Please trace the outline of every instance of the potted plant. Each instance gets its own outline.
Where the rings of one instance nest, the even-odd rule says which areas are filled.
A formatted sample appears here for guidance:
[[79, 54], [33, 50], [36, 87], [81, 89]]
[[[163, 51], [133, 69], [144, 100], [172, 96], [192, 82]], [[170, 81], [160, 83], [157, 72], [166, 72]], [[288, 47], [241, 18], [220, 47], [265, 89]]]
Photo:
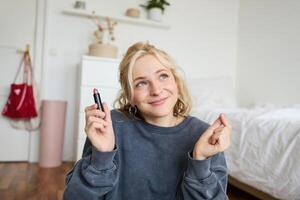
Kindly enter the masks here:
[[145, 8], [148, 12], [148, 18], [151, 20], [157, 21], [161, 21], [163, 13], [164, 13], [165, 7], [171, 5], [165, 0], [148, 0], [146, 4], [147, 5], [141, 5], [141, 7]]

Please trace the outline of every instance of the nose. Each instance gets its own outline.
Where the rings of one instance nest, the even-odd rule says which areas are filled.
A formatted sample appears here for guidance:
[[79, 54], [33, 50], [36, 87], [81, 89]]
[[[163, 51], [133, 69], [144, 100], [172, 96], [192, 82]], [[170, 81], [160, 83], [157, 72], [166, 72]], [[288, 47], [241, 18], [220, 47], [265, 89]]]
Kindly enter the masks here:
[[158, 82], [153, 82], [151, 83], [150, 94], [152, 96], [159, 96], [161, 94], [162, 90], [162, 85]]

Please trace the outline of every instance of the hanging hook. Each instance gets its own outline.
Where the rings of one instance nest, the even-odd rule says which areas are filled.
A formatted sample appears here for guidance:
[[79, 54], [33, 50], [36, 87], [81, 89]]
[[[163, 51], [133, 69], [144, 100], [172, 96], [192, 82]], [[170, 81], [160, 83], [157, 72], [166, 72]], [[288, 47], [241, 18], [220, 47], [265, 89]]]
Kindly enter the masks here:
[[24, 52], [25, 56], [25, 62], [28, 63], [30, 62], [30, 46], [31, 45], [27, 44]]
[[17, 53], [23, 53], [21, 54], [25, 53], [29, 53], [30, 51], [30, 45], [28, 44], [26, 44], [25, 50], [23, 49], [17, 49]]
[[27, 43], [25, 50], [26, 53], [29, 53], [30, 49], [30, 45], [28, 44]]

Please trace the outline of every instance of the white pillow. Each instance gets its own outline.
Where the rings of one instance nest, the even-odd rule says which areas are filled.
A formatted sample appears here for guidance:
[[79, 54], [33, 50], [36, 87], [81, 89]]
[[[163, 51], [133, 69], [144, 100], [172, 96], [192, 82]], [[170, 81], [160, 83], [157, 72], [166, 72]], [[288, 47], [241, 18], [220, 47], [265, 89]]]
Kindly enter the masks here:
[[216, 108], [236, 108], [237, 106], [236, 96], [234, 88], [233, 79], [230, 77], [213, 77], [211, 78], [197, 78], [187, 79], [187, 84], [192, 96], [194, 105], [193, 106], [193, 110]]

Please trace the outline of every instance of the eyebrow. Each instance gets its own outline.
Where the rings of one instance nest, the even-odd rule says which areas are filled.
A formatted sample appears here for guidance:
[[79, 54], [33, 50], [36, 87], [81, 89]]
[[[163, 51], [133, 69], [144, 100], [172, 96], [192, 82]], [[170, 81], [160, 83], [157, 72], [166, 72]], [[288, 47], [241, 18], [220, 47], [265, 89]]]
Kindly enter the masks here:
[[[134, 82], [141, 79], [145, 79], [147, 77], [143, 76], [141, 76], [136, 78], [132, 81]], [[160, 69], [156, 71], [155, 74], [157, 74], [163, 71], [169, 72], [167, 71], [169, 70], [164, 69]]]

